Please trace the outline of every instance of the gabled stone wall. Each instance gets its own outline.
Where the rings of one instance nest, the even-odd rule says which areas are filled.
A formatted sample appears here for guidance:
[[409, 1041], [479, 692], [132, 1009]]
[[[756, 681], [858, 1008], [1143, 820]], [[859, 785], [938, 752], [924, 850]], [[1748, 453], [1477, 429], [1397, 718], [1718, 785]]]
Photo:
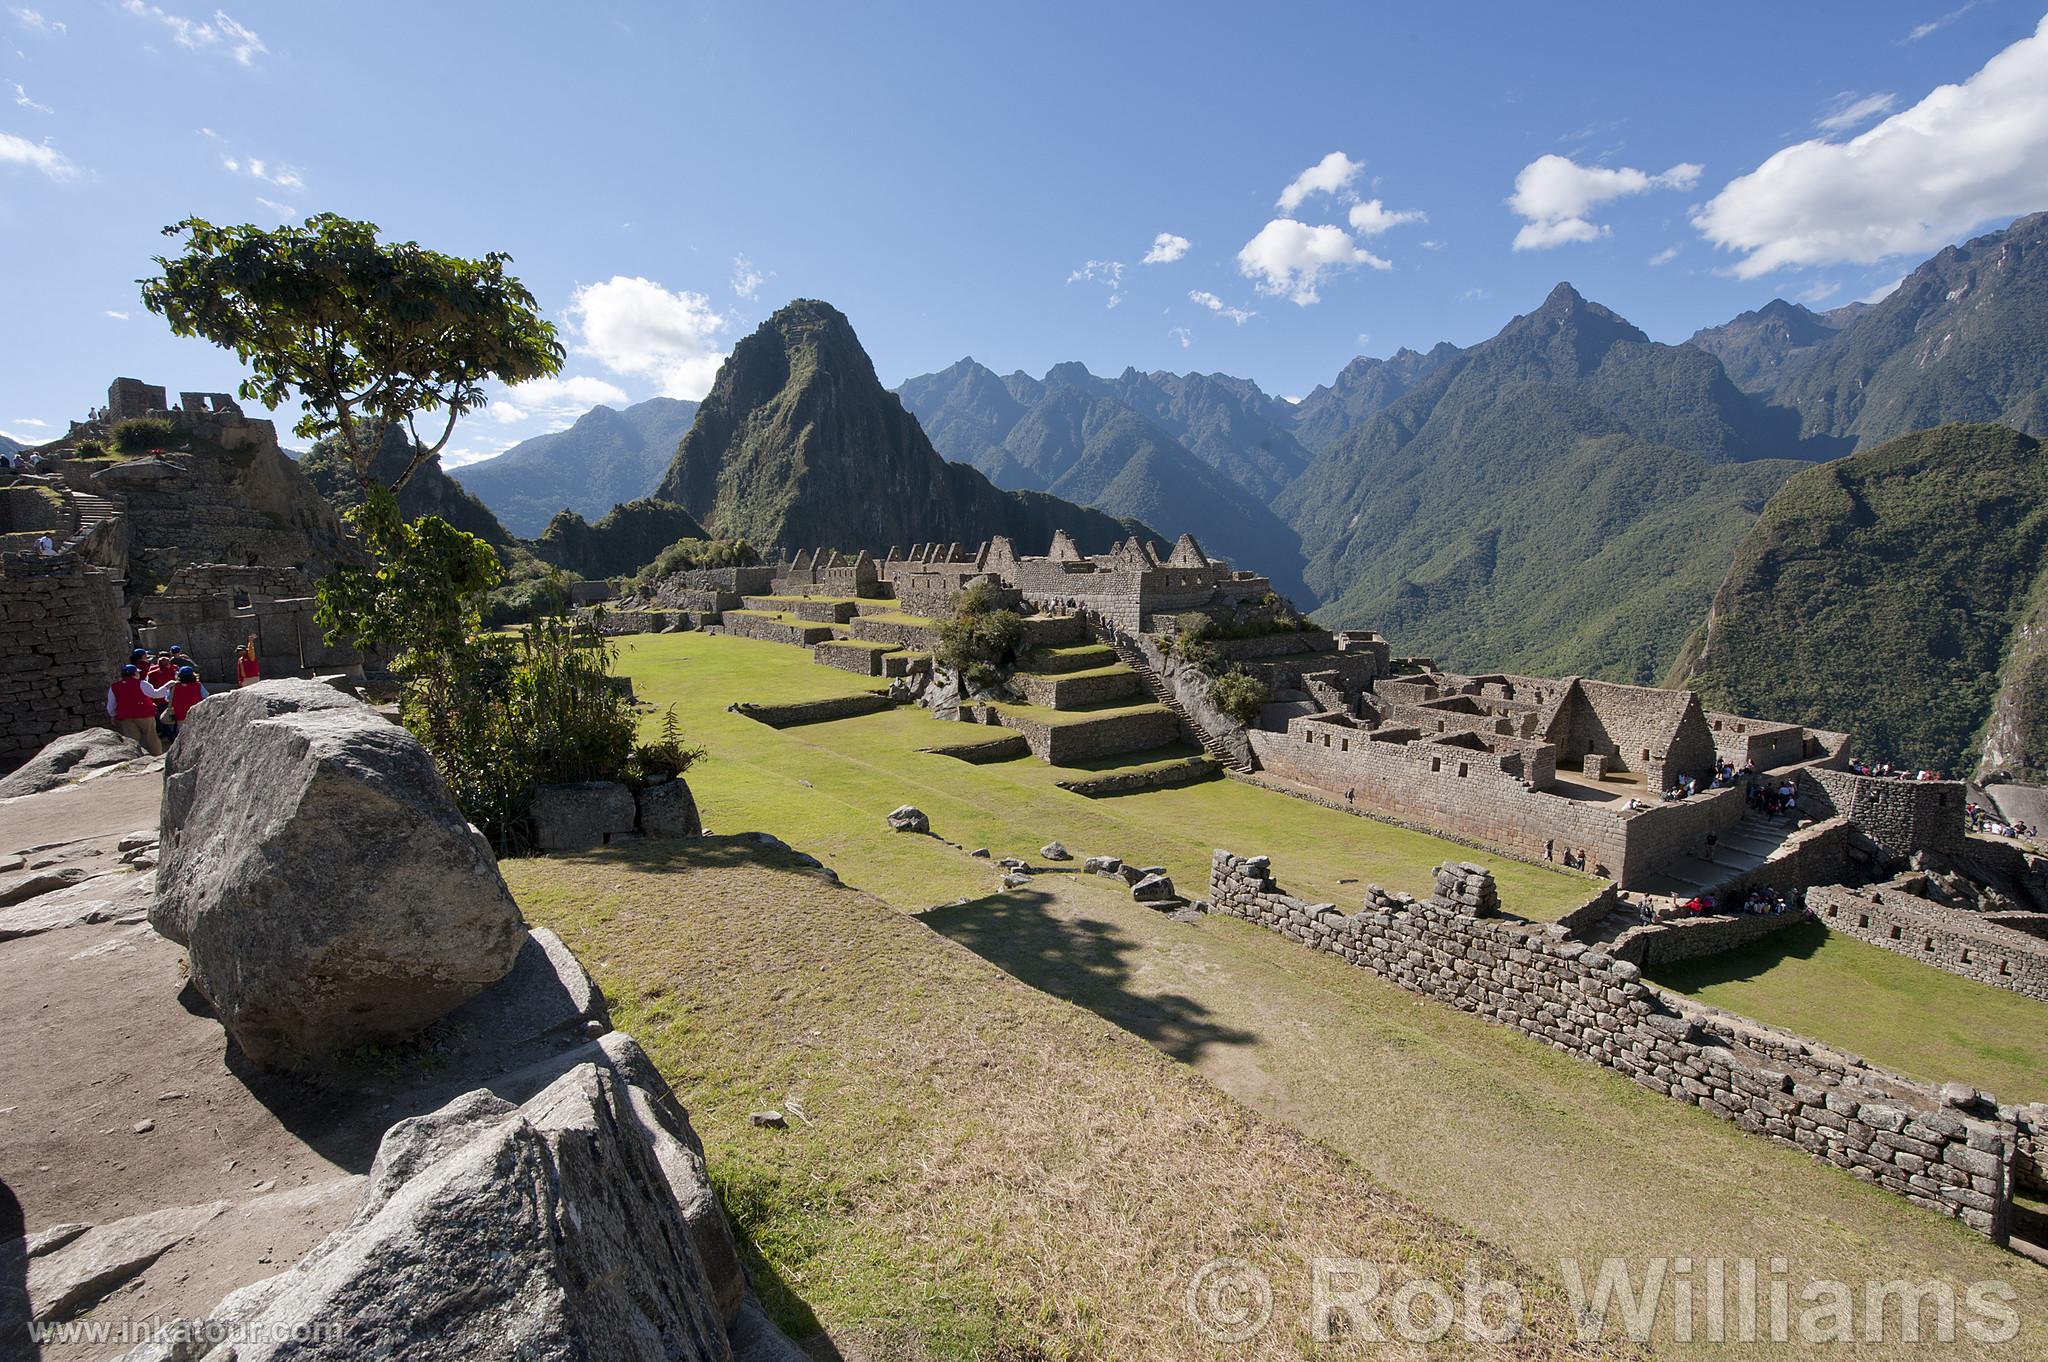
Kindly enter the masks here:
[[1405, 988], [1512, 1028], [1751, 1131], [1784, 1141], [2003, 1243], [2010, 1220], [2013, 1158], [2020, 1132], [2012, 1109], [1998, 1110], [1967, 1087], [1939, 1089], [1833, 1054], [1810, 1041], [1688, 1003], [1642, 983], [1638, 967], [1568, 938], [1564, 927], [1486, 917], [1485, 871], [1467, 864], [1439, 868], [1436, 892], [1425, 901], [1371, 887], [1355, 915], [1287, 894], [1275, 882], [1268, 860], [1217, 850], [1212, 857], [1212, 906], [1386, 977]]

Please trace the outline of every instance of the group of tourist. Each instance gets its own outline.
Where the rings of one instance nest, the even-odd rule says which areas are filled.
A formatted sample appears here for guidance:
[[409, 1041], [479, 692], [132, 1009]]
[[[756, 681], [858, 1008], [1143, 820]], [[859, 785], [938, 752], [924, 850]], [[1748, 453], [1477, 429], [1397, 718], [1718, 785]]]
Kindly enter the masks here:
[[1865, 776], [1917, 781], [1934, 781], [1942, 779], [1941, 773], [1927, 769], [1896, 768], [1889, 762], [1875, 765], [1852, 758], [1847, 764], [1847, 768], [1854, 774]]
[[[1566, 846], [1562, 854], [1561, 864], [1566, 868], [1584, 871], [1588, 868], [1588, 853], [1584, 848], [1574, 849]], [[1559, 861], [1554, 840], [1547, 840], [1545, 847], [1546, 860]], [[1601, 866], [1599, 873], [1606, 874], [1605, 866]]]
[[[1708, 784], [1709, 789], [1731, 788], [1737, 784], [1738, 774], [1744, 777], [1753, 778], [1755, 774], [1754, 767], [1749, 767], [1739, 774], [1731, 762], [1724, 760], [1717, 760]], [[1688, 773], [1679, 775], [1672, 787], [1664, 791], [1662, 797], [1665, 802], [1681, 801], [1697, 794], [1701, 787], [1698, 777]]]
[[38, 451], [17, 452], [13, 451], [0, 451], [0, 471], [27, 473], [42, 473], [47, 465], [55, 462], [54, 457], [46, 460], [44, 455]]
[[[177, 643], [155, 653], [137, 646], [106, 691], [105, 711], [115, 730], [137, 742], [151, 755], [161, 755], [190, 714], [211, 693], [199, 677], [197, 666]], [[255, 635], [251, 635], [237, 652], [235, 685], [245, 686], [260, 678]]]
[[1749, 781], [1747, 801], [1750, 808], [1771, 817], [1782, 816], [1796, 820], [1798, 813], [1797, 790], [1791, 778], [1785, 778], [1775, 783], [1753, 779]]
[[2038, 827], [2024, 822], [2008, 820], [1996, 809], [1972, 802], [1966, 805], [1966, 819], [1969, 832], [2003, 837], [2037, 839], [2041, 835]]
[[1660, 909], [1655, 898], [1645, 895], [1638, 911], [1642, 922], [1649, 923], [1718, 914], [1765, 915], [1803, 914], [1807, 912], [1804, 888], [1795, 888], [1788, 894], [1774, 887], [1759, 885], [1739, 900], [1733, 899], [1723, 904], [1713, 893], [1698, 893], [1687, 899], [1673, 901], [1669, 907]]

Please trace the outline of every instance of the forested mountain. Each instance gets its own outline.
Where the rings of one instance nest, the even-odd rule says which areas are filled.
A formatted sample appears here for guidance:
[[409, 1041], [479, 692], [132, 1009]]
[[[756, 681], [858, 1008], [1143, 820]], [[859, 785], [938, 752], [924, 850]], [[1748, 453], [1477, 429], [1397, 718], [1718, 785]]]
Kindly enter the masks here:
[[[398, 496], [400, 509], [409, 520], [425, 515], [438, 515], [458, 529], [482, 538], [500, 552], [501, 559], [518, 544], [517, 537], [508, 531], [487, 506], [442, 470], [437, 460], [421, 465]], [[362, 481], [339, 443], [324, 439], [297, 459], [302, 472], [337, 510], [346, 510], [362, 502]], [[410, 456], [411, 438], [402, 426], [390, 426], [371, 466], [373, 477], [387, 485], [401, 471]]]
[[527, 537], [538, 536], [556, 513], [566, 508], [588, 519], [600, 518], [615, 505], [647, 496], [660, 480], [698, 409], [694, 402], [658, 397], [619, 410], [597, 405], [568, 428], [524, 440], [499, 456], [454, 470], [451, 476], [492, 509], [509, 531]]
[[995, 534], [1009, 534], [1022, 552], [1043, 552], [1055, 529], [1066, 529], [1086, 551], [1101, 552], [1142, 527], [1040, 492], [1001, 491], [972, 466], [944, 461], [896, 395], [883, 389], [847, 318], [823, 302], [800, 300], [785, 306], [733, 349], [655, 494], [683, 506], [717, 535], [788, 549], [822, 546], [850, 550], [932, 541], [974, 544]]
[[1350, 361], [1330, 385], [1319, 385], [1294, 409], [1295, 433], [1301, 445], [1317, 454], [1323, 453], [1364, 420], [1394, 402], [1460, 350], [1449, 342], [1439, 342], [1426, 354], [1404, 347], [1385, 359], [1360, 356]]
[[11, 455], [29, 447], [7, 436], [0, 435], [0, 453]]
[[1207, 552], [1271, 576], [1281, 594], [1306, 602], [1306, 589], [1300, 579], [1301, 559], [1294, 534], [1261, 503], [1249, 497], [1240, 485], [1192, 454], [1171, 435], [1111, 396], [1092, 394], [1079, 387], [1061, 386], [1045, 395], [1009, 434], [1005, 447], [1014, 468], [1028, 471], [1035, 484], [1059, 497], [1148, 524], [1164, 535], [1194, 534]]
[[1717, 356], [1732, 381], [1749, 392], [1773, 393], [1798, 374], [1840, 334], [1843, 325], [1833, 321], [1834, 314], [1821, 314], [1783, 299], [1775, 299], [1761, 309], [1742, 313], [1727, 323], [1697, 331], [1686, 342]]
[[1978, 762], [2037, 780], [2048, 774], [2048, 460], [2039, 440], [2002, 426], [1958, 424], [1917, 432], [1797, 474], [1778, 490], [1742, 541], [1706, 615], [1672, 670], [1672, 683], [1697, 687], [1717, 707], [1854, 733], [1863, 754], [1966, 776]]
[[647, 497], [614, 506], [594, 524], [570, 509], [557, 513], [542, 534], [528, 543], [537, 557], [575, 575], [589, 579], [630, 575], [651, 562], [665, 549], [683, 539], [704, 539], [709, 537], [703, 527], [679, 505]]
[[1283, 493], [1274, 507], [1302, 536], [1309, 585], [1328, 601], [1318, 616], [1333, 625], [1377, 627], [1406, 647], [1461, 665], [1575, 672], [1646, 681], [1658, 678], [1710, 598], [1736, 542], [1776, 486], [1806, 461], [1835, 451], [1833, 443], [1799, 440], [1795, 419], [1738, 390], [1713, 356], [1695, 347], [1655, 344], [1623, 319], [1560, 283], [1537, 312], [1512, 320], [1494, 339], [1444, 358], [1415, 387], [1346, 435]]
[[[1050, 485], [1040, 466], [1021, 454], [1010, 437], [1022, 427], [1057, 425], [1057, 419], [1032, 423], [1032, 413], [1049, 398], [1069, 389], [1117, 402], [1234, 483], [1263, 506], [1310, 463], [1311, 456], [1293, 434], [1294, 411], [1249, 381], [1221, 374], [1145, 373], [1129, 367], [1116, 379], [1098, 377], [1077, 361], [1056, 365], [1040, 380], [1018, 371], [1003, 379], [968, 358], [944, 371], [907, 380], [897, 392], [946, 457], [974, 464], [1002, 487], [1041, 488]], [[1072, 428], [1065, 448], [1049, 449], [1047, 429], [1026, 430], [1022, 438], [1040, 462], [1065, 467], [1082, 456], [1078, 428]]]
[[1861, 314], [1773, 396], [1797, 411], [1808, 434], [1851, 437], [1863, 448], [1914, 430], [1954, 422], [1999, 422], [2036, 434], [2048, 434], [2048, 212], [2019, 219], [2006, 229], [1943, 250], [1913, 271], [1890, 295]]

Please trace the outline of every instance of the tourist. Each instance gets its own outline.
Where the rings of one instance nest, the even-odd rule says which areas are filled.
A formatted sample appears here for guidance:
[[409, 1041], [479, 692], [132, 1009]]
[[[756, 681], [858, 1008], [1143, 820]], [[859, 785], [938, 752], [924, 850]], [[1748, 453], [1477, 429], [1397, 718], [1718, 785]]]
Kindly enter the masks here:
[[1709, 831], [1705, 838], [1705, 852], [1704, 859], [1710, 864], [1715, 863], [1715, 857], [1718, 841], [1717, 832]]
[[1554, 860], [1554, 839], [1547, 839], [1545, 846], [1545, 856], [1547, 862]]
[[44, 532], [35, 541], [35, 546], [38, 556], [44, 558], [51, 558], [57, 556], [58, 550], [50, 534]]
[[144, 678], [152, 686], [165, 687], [175, 680], [178, 668], [171, 653], [159, 651], [149, 660], [144, 668]]
[[162, 755], [163, 747], [157, 728], [157, 702], [165, 697], [167, 690], [147, 682], [136, 663], [122, 666], [120, 677], [108, 688], [105, 701], [107, 714], [117, 731], [139, 743], [150, 755]]
[[190, 711], [208, 696], [208, 690], [199, 680], [195, 666], [186, 665], [178, 669], [175, 681], [167, 690], [171, 736], [173, 741]]
[[236, 687], [246, 686], [260, 679], [260, 669], [257, 657], [256, 635], [251, 634], [237, 653], [236, 668]]

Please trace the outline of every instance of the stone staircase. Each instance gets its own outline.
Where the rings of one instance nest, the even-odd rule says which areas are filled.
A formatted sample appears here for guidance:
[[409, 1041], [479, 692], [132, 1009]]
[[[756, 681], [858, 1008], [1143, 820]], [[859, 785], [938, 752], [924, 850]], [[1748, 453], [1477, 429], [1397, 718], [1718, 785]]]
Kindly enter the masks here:
[[100, 526], [118, 516], [119, 510], [114, 503], [105, 498], [92, 494], [67, 490], [66, 494], [78, 519], [77, 529], [59, 548], [67, 551], [82, 543]]
[[1713, 892], [1760, 867], [1797, 829], [1791, 820], [1770, 818], [1754, 810], [1747, 810], [1741, 822], [1720, 833], [1712, 862], [1693, 856], [1682, 857], [1644, 879], [1638, 888], [1650, 894], [1680, 899]]
[[1197, 722], [1187, 712], [1173, 692], [1136, 644], [1109, 629], [1097, 628], [1096, 636], [1113, 648], [1121, 659], [1138, 677], [1156, 701], [1174, 714], [1187, 734], [1191, 735], [1215, 761], [1228, 768], [1241, 771], [1249, 770], [1249, 764]]

